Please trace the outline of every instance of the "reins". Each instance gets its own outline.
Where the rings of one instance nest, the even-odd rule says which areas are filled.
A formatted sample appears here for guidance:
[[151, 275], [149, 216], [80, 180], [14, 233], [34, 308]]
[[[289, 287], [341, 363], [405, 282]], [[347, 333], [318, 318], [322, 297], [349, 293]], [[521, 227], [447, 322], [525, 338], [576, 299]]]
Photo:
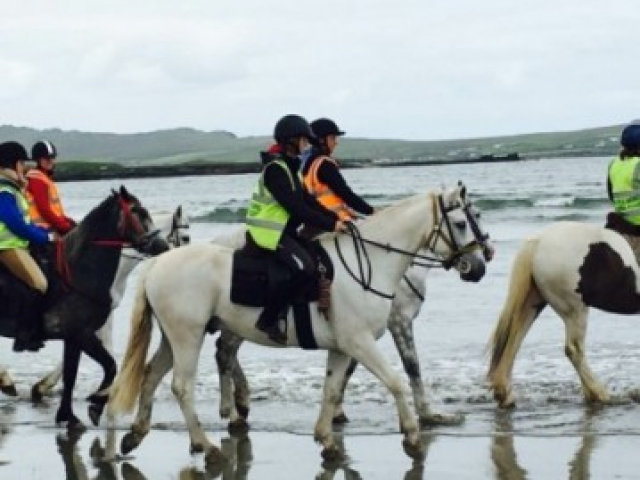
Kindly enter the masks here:
[[[345, 259], [338, 240], [339, 236], [334, 237], [334, 242], [338, 256], [345, 269], [353, 279], [365, 290], [387, 299], [394, 299], [395, 293], [389, 294], [372, 287], [372, 270], [370, 258], [365, 245], [371, 245], [387, 252], [412, 257], [411, 265], [427, 268], [439, 268], [450, 269], [461, 256], [481, 247], [488, 237], [482, 233], [469, 211], [469, 204], [463, 201], [461, 207], [467, 218], [475, 238], [463, 247], [459, 247], [454, 235], [450, 220], [447, 213], [456, 209], [458, 205], [446, 208], [441, 194], [436, 197], [432, 193], [432, 198], [434, 225], [426, 240], [426, 250], [433, 252], [438, 240], [442, 240], [453, 253], [444, 259], [435, 256], [425, 255], [395, 247], [388, 243], [383, 243], [362, 237], [358, 227], [352, 222], [347, 223], [348, 234], [352, 239], [357, 262], [357, 274], [350, 268]], [[413, 292], [422, 300], [424, 299], [404, 274], [403, 278]], [[443, 223], [446, 228], [447, 236], [443, 231]]]

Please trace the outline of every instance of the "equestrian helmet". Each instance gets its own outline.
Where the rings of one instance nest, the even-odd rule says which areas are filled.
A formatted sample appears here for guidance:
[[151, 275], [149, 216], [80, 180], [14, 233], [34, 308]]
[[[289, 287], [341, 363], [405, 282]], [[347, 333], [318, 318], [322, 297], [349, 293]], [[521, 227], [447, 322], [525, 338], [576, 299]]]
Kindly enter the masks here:
[[14, 141], [9, 141], [0, 144], [0, 168], [15, 169], [18, 162], [27, 160], [28, 156], [26, 151], [22, 144]]
[[57, 156], [57, 149], [50, 141], [42, 140], [35, 143], [32, 148], [31, 155], [32, 160], [37, 161], [42, 158], [48, 158], [55, 159]]
[[640, 124], [633, 123], [625, 127], [621, 135], [620, 142], [622, 146], [627, 149], [634, 150], [640, 149]]
[[332, 120], [328, 118], [321, 118], [313, 121], [310, 125], [312, 130], [317, 137], [322, 138], [332, 135], [341, 136], [345, 134], [345, 132], [340, 130], [337, 124]]
[[306, 137], [311, 141], [315, 140], [315, 136], [308, 122], [302, 117], [298, 115], [290, 114], [282, 117], [276, 124], [274, 130], [274, 138], [277, 143], [284, 143], [289, 139], [302, 136]]

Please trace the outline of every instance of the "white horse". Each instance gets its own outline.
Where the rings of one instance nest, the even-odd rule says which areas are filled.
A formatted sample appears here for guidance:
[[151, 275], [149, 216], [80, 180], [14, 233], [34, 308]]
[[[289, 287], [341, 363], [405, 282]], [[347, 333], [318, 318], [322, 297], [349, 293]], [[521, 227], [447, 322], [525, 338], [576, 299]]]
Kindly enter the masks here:
[[[432, 412], [429, 406], [428, 397], [421, 373], [419, 358], [414, 338], [412, 322], [419, 314], [425, 299], [427, 274], [432, 267], [437, 266], [432, 262], [412, 262], [397, 289], [393, 299], [387, 327], [391, 334], [409, 380], [417, 415], [421, 428], [446, 425], [458, 425], [465, 419], [461, 414], [449, 415]], [[238, 360], [238, 350], [245, 339], [222, 327], [220, 335], [216, 342], [216, 359], [218, 367], [220, 387], [220, 398], [219, 413], [221, 418], [229, 420], [229, 431], [234, 432], [243, 432], [248, 430], [247, 420], [250, 406], [250, 390], [246, 377]], [[213, 242], [233, 248], [241, 248], [245, 240], [245, 229], [241, 228], [231, 234], [218, 237]], [[470, 215], [469, 222], [471, 227], [477, 229], [478, 236], [488, 239], [480, 223], [480, 212], [468, 201]], [[349, 421], [343, 410], [343, 396], [337, 402], [333, 420], [333, 424], [342, 424]], [[349, 380], [358, 363], [353, 359], [348, 368], [342, 390], [343, 395]], [[486, 261], [491, 261], [495, 249], [487, 240], [483, 253]]]
[[[426, 248], [448, 266], [464, 266], [463, 277], [476, 281], [484, 275], [485, 267], [479, 250], [484, 239], [474, 239], [468, 224], [469, 213], [466, 199], [466, 188], [460, 184], [457, 188], [409, 197], [359, 223], [359, 232], [352, 230], [350, 235], [325, 235], [321, 241], [334, 263], [335, 273], [328, 321], [311, 307], [312, 330], [319, 348], [328, 350], [327, 370], [321, 409], [313, 437], [324, 447], [323, 456], [330, 459], [339, 454], [333, 437], [331, 422], [346, 370], [353, 356], [385, 384], [396, 401], [406, 454], [415, 458], [421, 455], [418, 425], [408, 407], [402, 381], [380, 352], [375, 341], [385, 332], [394, 291], [419, 249]], [[206, 332], [215, 330], [220, 323], [239, 336], [263, 345], [279, 346], [254, 326], [262, 309], [234, 304], [229, 300], [233, 249], [214, 244], [199, 244], [170, 251], [154, 260], [140, 281], [132, 314], [130, 337], [118, 377], [110, 396], [110, 413], [124, 413], [133, 409], [136, 398], [140, 395], [137, 419], [121, 443], [121, 451], [126, 454], [137, 447], [149, 431], [153, 395], [161, 379], [174, 366], [172, 389], [181, 407], [190, 435], [192, 451], [205, 452], [206, 462], [216, 463], [224, 459], [220, 449], [210, 442], [201, 427], [194, 409], [194, 379], [199, 355]], [[145, 360], [151, 337], [153, 312], [160, 326], [162, 336], [159, 347], [146, 369]], [[287, 323], [287, 346], [300, 346], [290, 314]]]
[[640, 271], [633, 251], [624, 237], [612, 230], [594, 225], [575, 222], [558, 222], [548, 226], [536, 236], [526, 241], [514, 259], [508, 294], [490, 343], [491, 359], [488, 377], [495, 398], [501, 407], [511, 407], [515, 405], [511, 384], [512, 367], [517, 353], [529, 329], [544, 307], [550, 305], [566, 324], [565, 352], [580, 378], [586, 402], [608, 402], [609, 394], [590, 369], [585, 354], [585, 340], [589, 307], [594, 307], [607, 312], [623, 314], [634, 314], [640, 312]]
[[[127, 279], [132, 270], [142, 261], [148, 258], [131, 248], [123, 248], [111, 292], [112, 304], [112, 311], [103, 327], [96, 333], [109, 352], [113, 357], [113, 344], [112, 340], [113, 322], [113, 312], [119, 305], [124, 295]], [[173, 213], [160, 213], [154, 214], [154, 221], [171, 247], [176, 247], [190, 243], [189, 224], [189, 218], [183, 211], [182, 206], [178, 206]], [[37, 403], [42, 401], [43, 397], [50, 394], [52, 390], [61, 378], [63, 365], [61, 361], [56, 368], [47, 374], [32, 387], [31, 394], [32, 400]], [[18, 395], [15, 385], [9, 373], [5, 369], [0, 369], [0, 392], [12, 396]]]

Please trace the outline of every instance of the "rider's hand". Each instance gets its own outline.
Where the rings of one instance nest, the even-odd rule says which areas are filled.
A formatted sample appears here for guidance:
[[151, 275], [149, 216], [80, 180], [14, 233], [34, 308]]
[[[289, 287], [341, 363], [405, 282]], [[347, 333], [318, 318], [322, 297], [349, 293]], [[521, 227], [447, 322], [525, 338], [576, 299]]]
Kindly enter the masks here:
[[60, 236], [57, 232], [49, 232], [48, 234], [48, 238], [50, 242], [59, 241], [61, 237]]
[[335, 222], [334, 232], [339, 233], [344, 233], [348, 231], [347, 223], [340, 220], [339, 220]]

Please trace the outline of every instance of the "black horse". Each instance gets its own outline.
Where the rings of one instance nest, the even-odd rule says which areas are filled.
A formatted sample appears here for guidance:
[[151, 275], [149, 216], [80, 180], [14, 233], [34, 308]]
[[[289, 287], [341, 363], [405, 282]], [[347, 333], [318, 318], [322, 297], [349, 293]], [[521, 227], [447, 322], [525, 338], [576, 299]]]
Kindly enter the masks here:
[[[130, 246], [147, 255], [157, 255], [168, 249], [168, 244], [158, 233], [148, 212], [136, 197], [130, 194], [123, 185], [118, 192], [114, 192], [92, 211], [43, 258], [43, 269], [49, 280], [49, 288], [45, 298], [43, 328], [45, 340], [62, 340], [64, 344], [63, 394], [55, 422], [70, 429], [83, 429], [83, 423], [73, 414], [72, 399], [81, 353], [85, 353], [102, 367], [104, 374], [99, 389], [89, 397], [89, 415], [93, 423], [97, 425], [108, 397], [107, 390], [116, 375], [116, 362], [95, 334], [102, 326], [110, 314], [112, 302], [110, 292], [123, 247]], [[0, 273], [0, 336], [14, 338], [22, 309], [21, 302], [27, 301], [22, 284], [3, 269]]]

